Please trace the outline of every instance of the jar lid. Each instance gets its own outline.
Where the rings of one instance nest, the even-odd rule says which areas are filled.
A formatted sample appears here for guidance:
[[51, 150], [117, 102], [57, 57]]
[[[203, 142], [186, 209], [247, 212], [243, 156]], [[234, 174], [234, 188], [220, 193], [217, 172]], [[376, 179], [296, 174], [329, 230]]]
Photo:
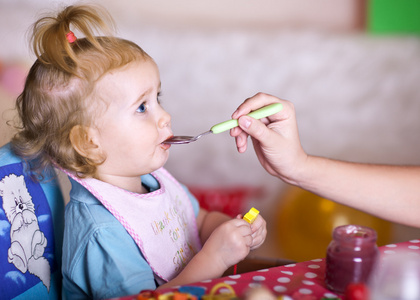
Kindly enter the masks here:
[[375, 230], [369, 227], [357, 225], [342, 225], [344, 226], [339, 226], [334, 229], [333, 234], [333, 239], [338, 240], [342, 242], [354, 243], [358, 244], [363, 243], [375, 243], [377, 239], [377, 234]]

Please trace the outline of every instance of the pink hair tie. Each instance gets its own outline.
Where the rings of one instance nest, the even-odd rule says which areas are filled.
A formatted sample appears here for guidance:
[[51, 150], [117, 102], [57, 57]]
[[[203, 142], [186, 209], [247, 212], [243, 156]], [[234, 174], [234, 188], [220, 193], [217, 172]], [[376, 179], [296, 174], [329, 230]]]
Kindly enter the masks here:
[[70, 44], [76, 41], [77, 39], [72, 31], [70, 31], [66, 34], [66, 38]]

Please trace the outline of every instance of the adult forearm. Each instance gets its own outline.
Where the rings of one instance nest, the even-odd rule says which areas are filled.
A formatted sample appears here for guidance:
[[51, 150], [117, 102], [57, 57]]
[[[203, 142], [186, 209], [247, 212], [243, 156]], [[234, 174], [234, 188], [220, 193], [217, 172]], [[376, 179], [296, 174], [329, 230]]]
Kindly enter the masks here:
[[323, 197], [364, 211], [388, 220], [416, 227], [420, 227], [420, 166], [404, 166], [382, 165], [365, 164], [346, 162], [319, 157], [309, 156], [305, 166], [304, 171], [300, 172], [296, 181], [299, 186]]

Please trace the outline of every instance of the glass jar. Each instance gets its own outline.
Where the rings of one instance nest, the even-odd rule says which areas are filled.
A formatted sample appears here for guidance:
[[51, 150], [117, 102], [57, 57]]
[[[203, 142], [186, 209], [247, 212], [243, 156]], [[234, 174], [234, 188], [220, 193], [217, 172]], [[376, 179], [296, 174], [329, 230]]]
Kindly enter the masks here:
[[348, 284], [353, 283], [366, 283], [379, 255], [379, 251], [376, 244], [377, 236], [376, 231], [369, 227], [354, 225], [343, 225], [335, 228], [333, 232], [333, 239], [330, 243], [327, 249], [326, 264], [326, 272], [325, 279], [328, 289], [340, 293], [344, 293]]

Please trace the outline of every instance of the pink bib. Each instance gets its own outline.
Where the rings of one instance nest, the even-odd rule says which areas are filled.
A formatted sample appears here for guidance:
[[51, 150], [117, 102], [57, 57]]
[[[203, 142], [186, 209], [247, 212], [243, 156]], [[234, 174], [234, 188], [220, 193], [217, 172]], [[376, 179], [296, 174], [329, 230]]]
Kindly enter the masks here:
[[183, 188], [165, 169], [161, 168], [151, 174], [158, 180], [161, 188], [151, 193], [143, 194], [133, 193], [104, 182], [91, 178], [81, 179], [66, 170], [64, 172], [87, 189], [117, 218], [137, 244], [145, 258], [156, 275], [165, 281], [172, 280], [201, 248], [194, 211], [188, 196]]

